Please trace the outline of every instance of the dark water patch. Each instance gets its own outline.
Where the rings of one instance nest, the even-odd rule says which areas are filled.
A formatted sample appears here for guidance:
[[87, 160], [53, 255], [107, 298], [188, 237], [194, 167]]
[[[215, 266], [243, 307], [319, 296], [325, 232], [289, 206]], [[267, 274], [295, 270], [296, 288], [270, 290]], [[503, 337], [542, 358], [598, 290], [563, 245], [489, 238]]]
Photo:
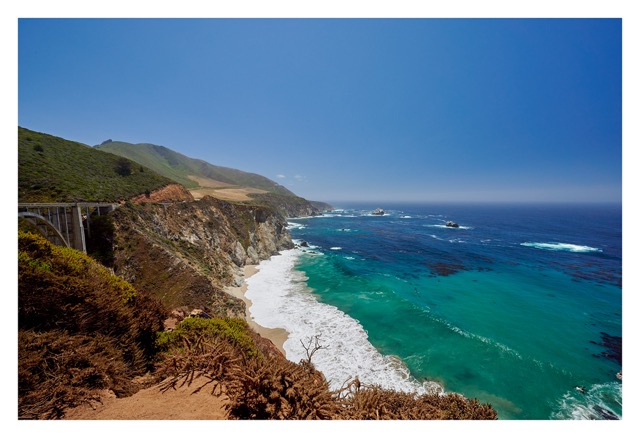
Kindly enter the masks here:
[[593, 409], [597, 415], [592, 418], [593, 419], [615, 420], [620, 420], [620, 417], [613, 412], [608, 409], [602, 407], [598, 405], [596, 405]]
[[429, 265], [429, 268], [433, 277], [437, 276], [441, 276], [445, 277], [468, 269], [465, 266], [459, 263], [441, 262], [437, 262]]
[[600, 357], [608, 359], [615, 361], [618, 365], [622, 366], [622, 337], [610, 335], [604, 332], [600, 332], [601, 338], [601, 342], [589, 341], [594, 344], [606, 348], [603, 352], [599, 354], [594, 354], [595, 357]]

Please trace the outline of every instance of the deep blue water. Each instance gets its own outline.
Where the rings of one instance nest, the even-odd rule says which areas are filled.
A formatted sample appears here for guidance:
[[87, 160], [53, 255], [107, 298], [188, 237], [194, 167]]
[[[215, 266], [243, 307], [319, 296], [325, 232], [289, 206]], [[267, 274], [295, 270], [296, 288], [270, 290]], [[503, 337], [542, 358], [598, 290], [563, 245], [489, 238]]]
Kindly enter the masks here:
[[[436, 381], [445, 389], [493, 404], [501, 418], [603, 418], [622, 415], [621, 382], [615, 376], [621, 369], [621, 362], [622, 310], [622, 222], [620, 205], [583, 205], [577, 206], [539, 205], [348, 205], [323, 217], [290, 219], [293, 238], [308, 242], [312, 247], [297, 255], [294, 269], [302, 273], [307, 293], [319, 302], [338, 309], [361, 324], [371, 344], [383, 355], [400, 358], [416, 381]], [[375, 206], [385, 208], [385, 216], [370, 215]], [[445, 227], [447, 220], [457, 221], [461, 228]]]

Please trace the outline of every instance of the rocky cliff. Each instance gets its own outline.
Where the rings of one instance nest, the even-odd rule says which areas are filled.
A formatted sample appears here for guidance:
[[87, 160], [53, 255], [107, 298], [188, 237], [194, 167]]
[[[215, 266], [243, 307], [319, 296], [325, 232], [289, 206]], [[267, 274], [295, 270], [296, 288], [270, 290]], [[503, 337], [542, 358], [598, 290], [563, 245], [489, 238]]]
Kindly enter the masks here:
[[256, 264], [284, 249], [292, 248], [293, 244], [286, 228], [286, 220], [281, 214], [268, 207], [228, 202], [205, 196], [202, 200], [188, 202], [127, 204], [117, 209], [112, 216], [112, 229], [109, 241], [112, 253], [112, 266], [116, 274], [133, 284], [136, 288], [144, 290], [159, 298], [168, 309], [182, 307], [193, 308], [198, 307], [213, 315], [244, 316], [244, 303], [222, 291], [223, 286], [239, 283], [243, 265]]
[[313, 205], [311, 202], [303, 198], [295, 196], [287, 196], [274, 193], [265, 193], [261, 194], [252, 194], [252, 203], [265, 206], [275, 210], [285, 217], [297, 217], [316, 216], [322, 214], [322, 210]]

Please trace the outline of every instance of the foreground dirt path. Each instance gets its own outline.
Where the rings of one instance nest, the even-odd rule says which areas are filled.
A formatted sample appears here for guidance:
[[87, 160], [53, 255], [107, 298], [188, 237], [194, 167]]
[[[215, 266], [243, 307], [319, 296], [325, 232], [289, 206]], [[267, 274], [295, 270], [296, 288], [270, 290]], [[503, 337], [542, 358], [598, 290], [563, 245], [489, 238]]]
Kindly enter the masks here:
[[211, 391], [211, 385], [204, 387], [200, 392], [193, 392], [207, 380], [201, 378], [196, 380], [189, 386], [184, 386], [162, 392], [159, 385], [142, 390], [132, 396], [124, 398], [116, 398], [113, 393], [105, 394], [100, 402], [94, 402], [90, 405], [84, 405], [68, 411], [64, 418], [70, 420], [217, 420], [226, 419], [226, 413], [223, 407], [224, 403], [228, 400], [226, 396], [212, 396]]

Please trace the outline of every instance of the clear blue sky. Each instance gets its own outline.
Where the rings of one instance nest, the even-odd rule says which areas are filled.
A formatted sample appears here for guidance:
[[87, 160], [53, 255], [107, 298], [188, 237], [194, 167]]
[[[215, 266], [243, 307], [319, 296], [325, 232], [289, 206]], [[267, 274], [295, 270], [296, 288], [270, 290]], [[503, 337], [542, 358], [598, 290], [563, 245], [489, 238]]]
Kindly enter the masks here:
[[308, 199], [332, 201], [622, 201], [622, 32], [620, 19], [186, 19], [20, 19], [18, 29], [18, 125], [95, 146], [107, 139], [162, 145], [194, 158], [265, 175]]

